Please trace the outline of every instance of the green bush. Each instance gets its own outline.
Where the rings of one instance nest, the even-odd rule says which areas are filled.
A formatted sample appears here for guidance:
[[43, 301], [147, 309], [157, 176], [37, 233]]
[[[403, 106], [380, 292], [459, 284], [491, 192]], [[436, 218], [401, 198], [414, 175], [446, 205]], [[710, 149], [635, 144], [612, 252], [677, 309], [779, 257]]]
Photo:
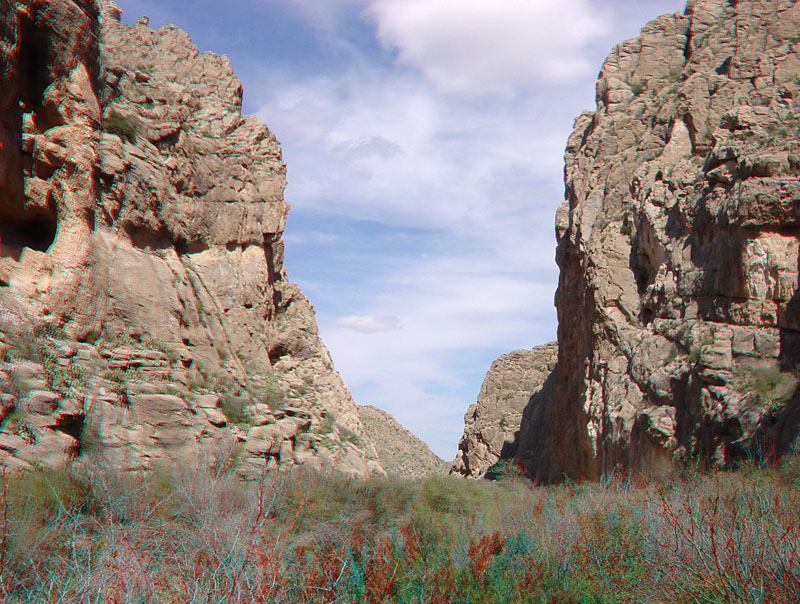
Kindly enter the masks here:
[[137, 139], [137, 127], [128, 119], [113, 110], [110, 115], [104, 120], [103, 127], [104, 131], [118, 136], [125, 141], [135, 144]]
[[490, 467], [486, 473], [486, 479], [502, 481], [505, 480], [527, 480], [526, 472], [519, 462], [513, 459], [502, 459]]
[[647, 89], [647, 81], [640, 81], [631, 85], [631, 89], [635, 97], [637, 97], [644, 93]]
[[343, 426], [339, 426], [339, 437], [342, 442], [350, 443], [358, 447], [362, 447], [362, 442], [360, 438], [356, 433], [349, 429]]
[[794, 395], [798, 382], [797, 376], [791, 372], [782, 372], [778, 366], [754, 366], [743, 368], [735, 378], [735, 385], [739, 391], [751, 394], [767, 415], [777, 415], [782, 411], [787, 401]]
[[220, 408], [230, 424], [247, 424], [251, 423], [251, 419], [244, 414], [244, 409], [249, 403], [249, 399], [228, 393], [221, 395], [220, 404]]
[[335, 422], [335, 418], [331, 413], [327, 412], [321, 417], [321, 421], [315, 426], [315, 432], [320, 435], [324, 435], [331, 434], [333, 431]]
[[152, 337], [153, 336], [147, 336], [142, 339], [141, 346], [146, 349], [161, 352], [166, 355], [170, 363], [175, 363], [178, 359], [178, 355], [172, 347], [167, 343]]

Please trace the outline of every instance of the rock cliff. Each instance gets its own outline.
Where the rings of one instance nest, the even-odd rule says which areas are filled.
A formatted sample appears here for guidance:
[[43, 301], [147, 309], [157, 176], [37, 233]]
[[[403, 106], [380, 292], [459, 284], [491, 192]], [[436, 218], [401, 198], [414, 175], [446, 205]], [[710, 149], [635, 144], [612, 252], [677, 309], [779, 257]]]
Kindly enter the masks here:
[[311, 304], [285, 276], [282, 234], [289, 205], [283, 200], [286, 172], [277, 140], [262, 122], [241, 114], [242, 89], [226, 57], [198, 51], [185, 32], [171, 26], [152, 30], [143, 19], [136, 26], [121, 25], [116, 5], [106, 0], [0, 0], [0, 329], [2, 333], [0, 464], [23, 467], [39, 461], [59, 466], [89, 450], [122, 467], [136, 470], [167, 460], [219, 462], [226, 455], [248, 473], [295, 463], [330, 465], [358, 475], [381, 470], [350, 395], [319, 338]]
[[542, 391], [549, 392], [550, 387], [545, 385], [556, 364], [558, 351], [556, 342], [525, 350], [518, 350], [502, 356], [493, 362], [480, 389], [477, 402], [471, 405], [465, 415], [465, 432], [459, 443], [459, 450], [449, 472], [473, 478], [483, 477], [490, 468], [501, 459], [519, 458], [521, 437], [520, 427], [529, 424], [523, 421], [523, 415], [533, 397], [541, 396]]
[[797, 433], [790, 416], [797, 413], [796, 368], [799, 357], [797, 295], [800, 183], [800, 5], [788, 0], [738, 2], [699, 0], [688, 5], [684, 15], [666, 15], [645, 26], [640, 37], [617, 46], [604, 64], [597, 85], [597, 109], [578, 118], [565, 155], [566, 200], [557, 214], [557, 261], [561, 271], [556, 299], [559, 321], [559, 367], [552, 404], [567, 429], [549, 432], [543, 440], [541, 455], [530, 464], [535, 474], [552, 480], [563, 472], [588, 479], [621, 467], [648, 472], [669, 466], [675, 459], [700, 458], [720, 466], [756, 447], [785, 448]]
[[800, 418], [797, 371], [800, 360], [800, 304], [797, 293], [800, 200], [800, 4], [791, 0], [700, 0], [689, 2], [684, 14], [665, 15], [645, 25], [639, 37], [619, 44], [605, 61], [597, 83], [597, 108], [578, 117], [565, 154], [566, 199], [556, 216], [558, 284], [558, 370], [552, 375], [553, 396], [532, 399], [522, 421], [519, 457], [526, 469], [539, 480], [591, 479], [618, 469], [653, 474], [687, 460], [725, 467], [741, 455], [778, 455], [796, 443]]

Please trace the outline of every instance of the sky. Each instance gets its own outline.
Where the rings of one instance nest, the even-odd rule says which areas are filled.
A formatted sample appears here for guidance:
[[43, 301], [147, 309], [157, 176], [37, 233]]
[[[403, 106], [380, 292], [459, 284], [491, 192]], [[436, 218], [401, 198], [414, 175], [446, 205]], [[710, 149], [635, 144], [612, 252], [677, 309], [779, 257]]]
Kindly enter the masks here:
[[315, 305], [321, 336], [358, 404], [372, 404], [389, 412], [445, 460], [454, 459], [467, 407], [475, 401], [490, 363], [501, 354], [555, 340], [557, 323], [553, 300], [558, 278], [555, 256], [554, 215], [563, 198], [563, 151], [575, 119], [583, 109], [594, 109], [596, 75], [613, 45], [636, 35], [648, 20], [665, 13], [684, 11], [685, 0], [180, 0], [117, 0], [127, 24], [146, 14], [152, 27], [171, 23], [189, 32], [199, 49], [227, 55], [244, 87], [244, 112], [260, 117], [279, 138], [288, 167], [286, 199], [292, 206], [284, 235], [287, 272]]

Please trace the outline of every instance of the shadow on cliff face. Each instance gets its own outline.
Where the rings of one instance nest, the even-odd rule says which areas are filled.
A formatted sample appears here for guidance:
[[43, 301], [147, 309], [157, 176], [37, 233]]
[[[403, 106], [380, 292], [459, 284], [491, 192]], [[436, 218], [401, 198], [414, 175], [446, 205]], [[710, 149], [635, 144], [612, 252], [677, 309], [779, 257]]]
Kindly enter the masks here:
[[[578, 480], [588, 478], [577, 474], [573, 475], [563, 470], [567, 467], [560, 461], [566, 454], [577, 461], [570, 469], [585, 467], [579, 462], [587, 460], [586, 451], [582, 449], [583, 440], [579, 440], [581, 426], [566, 424], [558, 419], [566, 413], [564, 401], [557, 401], [554, 397], [558, 375], [558, 364], [538, 391], [533, 395], [525, 407], [516, 445], [516, 456], [526, 473], [535, 480], [545, 483], [561, 482], [567, 477]], [[554, 425], [564, 425], [563, 431], [552, 431]], [[577, 447], [573, 444], [568, 452], [565, 443], [580, 443]]]
[[[796, 392], [794, 397], [786, 404], [780, 413], [776, 416], [766, 418], [768, 427], [762, 427], [756, 435], [771, 453], [776, 456], [781, 456], [791, 451], [798, 446], [798, 437], [800, 437], [800, 392]], [[782, 371], [792, 371], [796, 376], [800, 368], [800, 290], [796, 290], [784, 308], [783, 315], [779, 317], [780, 333], [780, 348], [779, 359]], [[798, 259], [798, 274], [800, 274], [800, 259]]]
[[[70, 166], [68, 157], [81, 155], [74, 148], [61, 148], [69, 143], [70, 136], [51, 135], [53, 130], [68, 123], [72, 107], [58, 95], [59, 87], [73, 76], [77, 65], [84, 67], [91, 83], [96, 89], [100, 73], [97, 15], [97, 6], [93, 0], [29, 1], [1, 2], [0, 37], [4, 42], [0, 51], [0, 183], [0, 257], [19, 261], [25, 248], [48, 254], [55, 242], [58, 232], [60, 199], [70, 187], [61, 187], [63, 169]], [[5, 266], [0, 285], [9, 285], [9, 265]], [[49, 135], [49, 139], [40, 145], [44, 137]]]
[[[0, 97], [0, 165], [0, 251], [0, 257], [10, 257], [18, 261], [24, 247], [47, 253], [55, 240], [57, 228], [57, 215], [52, 203], [45, 207], [30, 207], [26, 200], [24, 180], [33, 162], [30, 151], [23, 144], [23, 125], [26, 111], [36, 111], [43, 115], [43, 97], [50, 83], [48, 66], [50, 43], [47, 30], [36, 22], [43, 18], [37, 11], [23, 10], [18, 2], [16, 6], [4, 6], [0, 35], [9, 42], [0, 59], [4, 63], [0, 83], [4, 89]], [[42, 115], [38, 127], [46, 128], [46, 119]]]
[[520, 430], [515, 431], [511, 442], [505, 441], [501, 450], [499, 459], [487, 469], [484, 478], [491, 481], [498, 480], [502, 480], [517, 476], [528, 477], [527, 470], [521, 466], [520, 462], [517, 456], [520, 434]]
[[503, 445], [501, 452], [501, 459], [506, 459], [515, 458], [517, 455], [519, 445], [520, 435], [520, 430], [517, 430], [514, 434], [512, 442], [505, 441]]
[[[782, 316], [779, 317], [780, 335], [780, 353], [781, 369], [788, 371], [795, 370], [800, 364], [800, 290], [796, 290], [783, 310]], [[800, 274], [800, 259], [798, 259], [798, 274]]]
[[57, 230], [57, 218], [55, 212], [49, 211], [42, 212], [20, 218], [0, 214], [0, 257], [12, 257], [15, 261], [19, 261], [22, 249], [26, 247], [46, 253], [55, 241]]
[[766, 416], [753, 436], [751, 444], [751, 450], [746, 453], [762, 462], [775, 463], [783, 456], [795, 452], [800, 431], [800, 395], [796, 395], [789, 401], [785, 405], [777, 415]]

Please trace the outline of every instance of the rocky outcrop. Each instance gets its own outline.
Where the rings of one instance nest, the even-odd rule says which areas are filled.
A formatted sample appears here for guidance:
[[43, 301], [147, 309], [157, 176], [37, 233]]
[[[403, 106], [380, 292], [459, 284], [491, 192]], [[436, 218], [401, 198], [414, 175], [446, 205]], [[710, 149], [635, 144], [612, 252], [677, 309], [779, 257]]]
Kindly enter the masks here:
[[[493, 362], [481, 387], [477, 402], [470, 406], [465, 416], [465, 430], [450, 472], [473, 478], [483, 477], [490, 468], [501, 459], [515, 459], [530, 448], [528, 432], [535, 423], [529, 420], [537, 405], [537, 400], [552, 389], [546, 383], [556, 364], [558, 351], [557, 343], [551, 343], [528, 350], [518, 350], [502, 356]], [[523, 426], [526, 433], [521, 432]]]
[[370, 405], [358, 405], [358, 413], [366, 433], [375, 445], [378, 455], [378, 460], [388, 475], [404, 479], [420, 479], [433, 474], [443, 474], [447, 472], [448, 464], [433, 453], [425, 443], [406, 429], [389, 413]]
[[[357, 474], [380, 469], [374, 448], [363, 432], [354, 403], [317, 334], [312, 305], [285, 275], [282, 237], [288, 206], [283, 199], [285, 168], [277, 140], [262, 122], [241, 114], [242, 89], [226, 57], [198, 52], [186, 33], [172, 26], [150, 29], [142, 19], [135, 27], [121, 24], [114, 4], [105, 0], [0, 0], [0, 80], [0, 289], [3, 314], [16, 324], [56, 330], [57, 336], [38, 342], [42, 351], [68, 346], [97, 361], [95, 369], [83, 367], [82, 359], [62, 358], [93, 375], [119, 370], [134, 389], [125, 395], [131, 408], [124, 417], [90, 401], [108, 389], [104, 383], [86, 380], [70, 400], [83, 400], [83, 426], [97, 426], [97, 446], [115, 450], [153, 438], [127, 422], [137, 419], [153, 428], [149, 414], [184, 416], [182, 436], [164, 437], [164, 447], [143, 445], [132, 467], [151, 457], [194, 457], [175, 443], [183, 438], [198, 441], [205, 430], [226, 429], [221, 418], [195, 425], [209, 407], [196, 404], [194, 392], [241, 398], [241, 406], [267, 405], [271, 413], [251, 413], [270, 420], [262, 425], [242, 424], [251, 434], [244, 455], [250, 466], [272, 467], [302, 450], [305, 458], [329, 459], [333, 465]], [[149, 356], [154, 347], [175, 358], [164, 365], [137, 365]], [[332, 424], [326, 439], [299, 436], [323, 423]], [[11, 341], [11, 374], [20, 361], [41, 362], [17, 355], [21, 346]], [[189, 385], [193, 393], [176, 397], [167, 391]], [[5, 393], [24, 403], [28, 393]], [[27, 336], [20, 331], [6, 334], [6, 340]], [[124, 343], [126, 358], [115, 343]], [[292, 442], [293, 453], [280, 443]]]
[[797, 446], [800, 417], [797, 368], [800, 361], [800, 305], [797, 292], [800, 231], [800, 5], [790, 0], [697, 0], [688, 3], [685, 13], [661, 16], [644, 27], [640, 37], [619, 44], [604, 63], [597, 85], [597, 108], [578, 117], [565, 154], [566, 199], [556, 215], [557, 255], [560, 275], [556, 301], [558, 320], [558, 366], [524, 409], [515, 453], [502, 451], [509, 439], [496, 425], [488, 434], [479, 424], [480, 406], [471, 408], [456, 467], [463, 473], [474, 458], [479, 469], [498, 455], [514, 456], [536, 480], [591, 479], [619, 470], [653, 475], [687, 461], [725, 468], [746, 455], [773, 457]]
[[541, 430], [526, 467], [540, 479], [591, 478], [622, 468], [651, 474], [688, 458], [723, 466], [749, 451], [784, 451], [797, 436], [796, 365], [800, 360], [798, 298], [800, 166], [800, 5], [789, 0], [738, 2], [699, 0], [688, 4], [685, 14], [665, 15], [646, 25], [640, 37], [618, 45], [604, 63], [597, 85], [597, 109], [578, 117], [564, 157], [567, 200], [557, 213], [559, 284], [557, 293], [559, 357], [553, 400], [541, 411], [550, 418], [550, 429]]

